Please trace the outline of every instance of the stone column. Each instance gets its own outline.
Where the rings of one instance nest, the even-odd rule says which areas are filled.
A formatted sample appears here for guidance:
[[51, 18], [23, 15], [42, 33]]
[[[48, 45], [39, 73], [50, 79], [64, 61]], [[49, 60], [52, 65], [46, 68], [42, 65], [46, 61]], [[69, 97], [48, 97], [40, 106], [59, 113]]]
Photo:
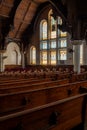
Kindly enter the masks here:
[[3, 53], [6, 51], [4, 50], [0, 50], [0, 72], [3, 72]]
[[74, 72], [80, 73], [80, 45], [74, 45]]
[[21, 51], [21, 63], [23, 70], [25, 67], [25, 52]]
[[83, 65], [87, 65], [87, 45], [86, 41], [84, 41], [83, 46]]
[[22, 42], [21, 45], [21, 65], [24, 70], [25, 66], [25, 53], [26, 53], [24, 48], [24, 44]]
[[80, 40], [73, 40], [72, 43], [74, 47], [73, 46], [74, 50], [73, 60], [74, 66], [74, 72], [79, 73], [80, 73], [80, 46], [82, 43], [82, 41]]
[[0, 72], [3, 72], [3, 53], [0, 53]]

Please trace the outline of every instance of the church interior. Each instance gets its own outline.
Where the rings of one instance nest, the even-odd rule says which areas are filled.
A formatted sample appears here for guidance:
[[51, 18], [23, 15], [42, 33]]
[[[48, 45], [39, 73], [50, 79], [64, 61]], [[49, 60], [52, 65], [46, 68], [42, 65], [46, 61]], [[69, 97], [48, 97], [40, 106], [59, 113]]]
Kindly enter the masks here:
[[87, 2], [86, 0], [80, 1], [82, 0], [0, 0], [0, 130], [87, 130]]

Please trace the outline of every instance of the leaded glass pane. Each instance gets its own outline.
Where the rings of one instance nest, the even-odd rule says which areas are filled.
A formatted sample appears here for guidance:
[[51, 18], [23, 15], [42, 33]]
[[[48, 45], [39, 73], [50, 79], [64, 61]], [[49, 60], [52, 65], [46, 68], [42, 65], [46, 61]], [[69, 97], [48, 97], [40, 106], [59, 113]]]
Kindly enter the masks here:
[[[66, 37], [67, 36], [67, 32], [64, 32], [58, 29], [58, 33], [60, 37]], [[61, 17], [58, 17], [58, 25], [62, 25], [62, 21]]]
[[31, 64], [36, 64], [36, 48], [35, 47], [31, 47], [31, 52], [30, 50], [31, 54]]
[[50, 54], [51, 64], [56, 64], [56, 51], [51, 51]]
[[67, 47], [67, 43], [66, 39], [62, 39], [60, 40], [59, 41], [59, 46], [62, 47]]
[[56, 41], [51, 41], [50, 45], [51, 43], [50, 47], [52, 48], [56, 48]]
[[56, 21], [51, 15], [51, 38], [56, 38]]
[[47, 51], [42, 51], [41, 54], [41, 64], [47, 64]]
[[47, 49], [47, 41], [44, 41], [40, 43], [40, 49]]
[[58, 24], [61, 25], [62, 25], [62, 21], [61, 17], [58, 17]]
[[47, 22], [45, 20], [42, 25], [42, 32], [43, 36], [42, 37], [43, 39], [47, 39]]
[[66, 60], [67, 58], [67, 51], [65, 50], [59, 50], [59, 60]]
[[60, 36], [62, 37], [66, 37], [67, 36], [67, 32], [64, 32], [60, 31]]

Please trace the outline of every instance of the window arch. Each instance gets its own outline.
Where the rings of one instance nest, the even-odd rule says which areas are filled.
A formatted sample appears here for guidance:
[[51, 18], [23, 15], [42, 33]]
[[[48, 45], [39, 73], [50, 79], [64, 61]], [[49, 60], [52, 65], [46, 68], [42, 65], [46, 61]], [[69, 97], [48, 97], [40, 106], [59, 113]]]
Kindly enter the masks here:
[[6, 51], [4, 54], [4, 56], [8, 56], [6, 57], [8, 58], [4, 59], [4, 63], [2, 64], [6, 65], [10, 64], [19, 65], [21, 64], [21, 54], [20, 49], [17, 43], [13, 42], [9, 42], [7, 46]]
[[30, 64], [36, 64], [36, 50], [35, 46], [31, 46], [30, 51]]

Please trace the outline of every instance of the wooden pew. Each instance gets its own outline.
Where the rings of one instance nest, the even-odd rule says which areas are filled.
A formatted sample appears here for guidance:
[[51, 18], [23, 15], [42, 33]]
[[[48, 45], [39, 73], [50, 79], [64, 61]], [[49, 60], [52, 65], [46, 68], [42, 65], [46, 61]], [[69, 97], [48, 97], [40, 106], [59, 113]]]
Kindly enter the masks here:
[[17, 80], [18, 81], [14, 80], [13, 82], [13, 80], [9, 82], [4, 82], [0, 84], [0, 88], [5, 88], [3, 87], [7, 88], [5, 87], [17, 86], [27, 84], [40, 83], [41, 81], [41, 83], [49, 81], [50, 81], [52, 80], [47, 78], [45, 79], [28, 79], [30, 80], [26, 79], [22, 79], [20, 80], [19, 78], [19, 81]]
[[10, 83], [6, 84], [0, 85], [0, 94], [9, 93], [23, 91], [27, 90], [38, 89], [47, 87], [51, 86], [49, 87], [56, 85], [61, 85], [66, 84], [70, 81], [67, 79], [62, 79], [64, 80], [51, 81], [47, 80], [49, 81], [45, 80], [39, 80], [41, 81], [37, 80], [30, 81], [24, 82], [12, 83], [8, 84]]
[[[4, 86], [0, 86], [0, 94], [10, 93], [17, 92], [26, 91], [28, 90], [39, 89], [45, 88], [48, 87], [46, 88], [51, 87], [58, 87], [55, 85], [59, 85], [57, 86], [62, 85], [64, 85], [60, 87], [62, 87], [67, 85], [68, 93], [73, 93], [74, 90], [72, 90], [76, 87], [71, 87], [74, 86], [74, 84], [77, 88], [78, 90], [78, 88], [76, 85], [80, 86], [79, 87], [82, 86], [87, 87], [87, 81], [76, 82], [74, 83], [69, 83], [69, 80], [67, 79], [62, 79], [64, 80], [50, 81], [45, 82], [45, 80], [39, 80], [41, 81], [37, 80], [33, 81], [29, 81], [29, 85], [28, 82], [23, 83], [25, 84], [19, 82], [18, 84], [13, 84], [15, 85], [10, 84], [10, 86], [6, 85], [8, 86], [2, 85]], [[70, 87], [69, 88], [70, 85], [72, 86]], [[37, 83], [40, 82], [42, 83]]]
[[81, 84], [87, 87], [87, 82], [85, 81], [83, 82], [79, 82], [70, 84], [55, 86], [47, 87], [32, 89], [24, 91], [15, 92], [7, 94], [0, 94], [0, 114], [3, 114], [5, 112], [9, 113], [8, 112], [12, 111], [12, 112], [16, 110], [17, 111], [25, 109], [29, 108], [27, 109], [29, 109], [33, 108], [37, 106], [39, 106], [52, 102], [62, 99], [72, 96], [76, 95], [81, 93], [80, 88], [81, 88]]
[[[61, 73], [63, 74], [59, 73], [61, 74], [53, 72], [53, 74], [47, 77], [45, 77], [45, 78], [54, 80], [58, 80], [67, 78], [70, 79], [70, 82], [81, 81], [82, 80], [86, 80], [87, 78], [87, 73], [86, 72], [76, 75], [78, 74], [66, 73]], [[28, 78], [30, 77], [25, 78], [21, 77], [18, 78], [10, 76], [9, 79], [7, 75], [4, 79], [4, 77], [0, 78], [0, 84], [5, 83], [17, 81], [22, 80], [31, 80], [29, 79], [34, 80], [39, 79], [38, 77]], [[43, 78], [39, 78], [41, 79], [39, 80], [45, 79]], [[48, 75], [50, 74], [49, 72]]]
[[81, 94], [76, 96], [71, 97], [61, 100], [53, 102], [37, 107], [31, 109], [23, 110], [19, 112], [16, 112], [12, 114], [5, 115], [0, 117], [0, 130], [70, 130], [74, 127], [80, 124], [82, 124], [82, 129], [80, 130], [86, 130], [85, 127], [86, 120], [85, 119], [85, 114], [87, 110], [86, 106], [87, 102], [87, 95], [85, 94]]
[[34, 78], [36, 77], [32, 78], [28, 78], [30, 77], [24, 78], [20, 77], [18, 78], [14, 77], [10, 78], [6, 77], [8, 78], [2, 78], [4, 77], [0, 78], [0, 84], [12, 82], [22, 81], [35, 80], [46, 80], [47, 79], [52, 80], [52, 78], [43, 78], [39, 79], [38, 77]]
[[[64, 78], [65, 77], [61, 78], [58, 78], [58, 79], [55, 77], [52, 77], [48, 78], [44, 78], [40, 79], [36, 78], [25, 78], [27, 79], [22, 78], [16, 79], [14, 78], [10, 79], [6, 79], [0, 80], [0, 87], [2, 86], [5, 87], [3, 86], [8, 86], [12, 85], [10, 86], [17, 84], [15, 85], [20, 84], [24, 83], [23, 84], [25, 83], [25, 85], [27, 81], [28, 82], [32, 81], [33, 83], [34, 79], [36, 82], [36, 80], [40, 82], [45, 81], [52, 81], [50, 80], [54, 81], [64, 79], [66, 79], [66, 77]], [[67, 77], [67, 79], [68, 79], [68, 78]]]
[[70, 74], [69, 76], [70, 82], [80, 81], [87, 80], [87, 72], [83, 72], [85, 73], [75, 74]]
[[30, 80], [28, 81], [35, 80], [40, 80], [36, 78], [21, 78], [15, 79], [17, 78], [13, 78], [11, 79], [0, 79], [0, 85], [5, 83], [16, 82], [25, 81]]

